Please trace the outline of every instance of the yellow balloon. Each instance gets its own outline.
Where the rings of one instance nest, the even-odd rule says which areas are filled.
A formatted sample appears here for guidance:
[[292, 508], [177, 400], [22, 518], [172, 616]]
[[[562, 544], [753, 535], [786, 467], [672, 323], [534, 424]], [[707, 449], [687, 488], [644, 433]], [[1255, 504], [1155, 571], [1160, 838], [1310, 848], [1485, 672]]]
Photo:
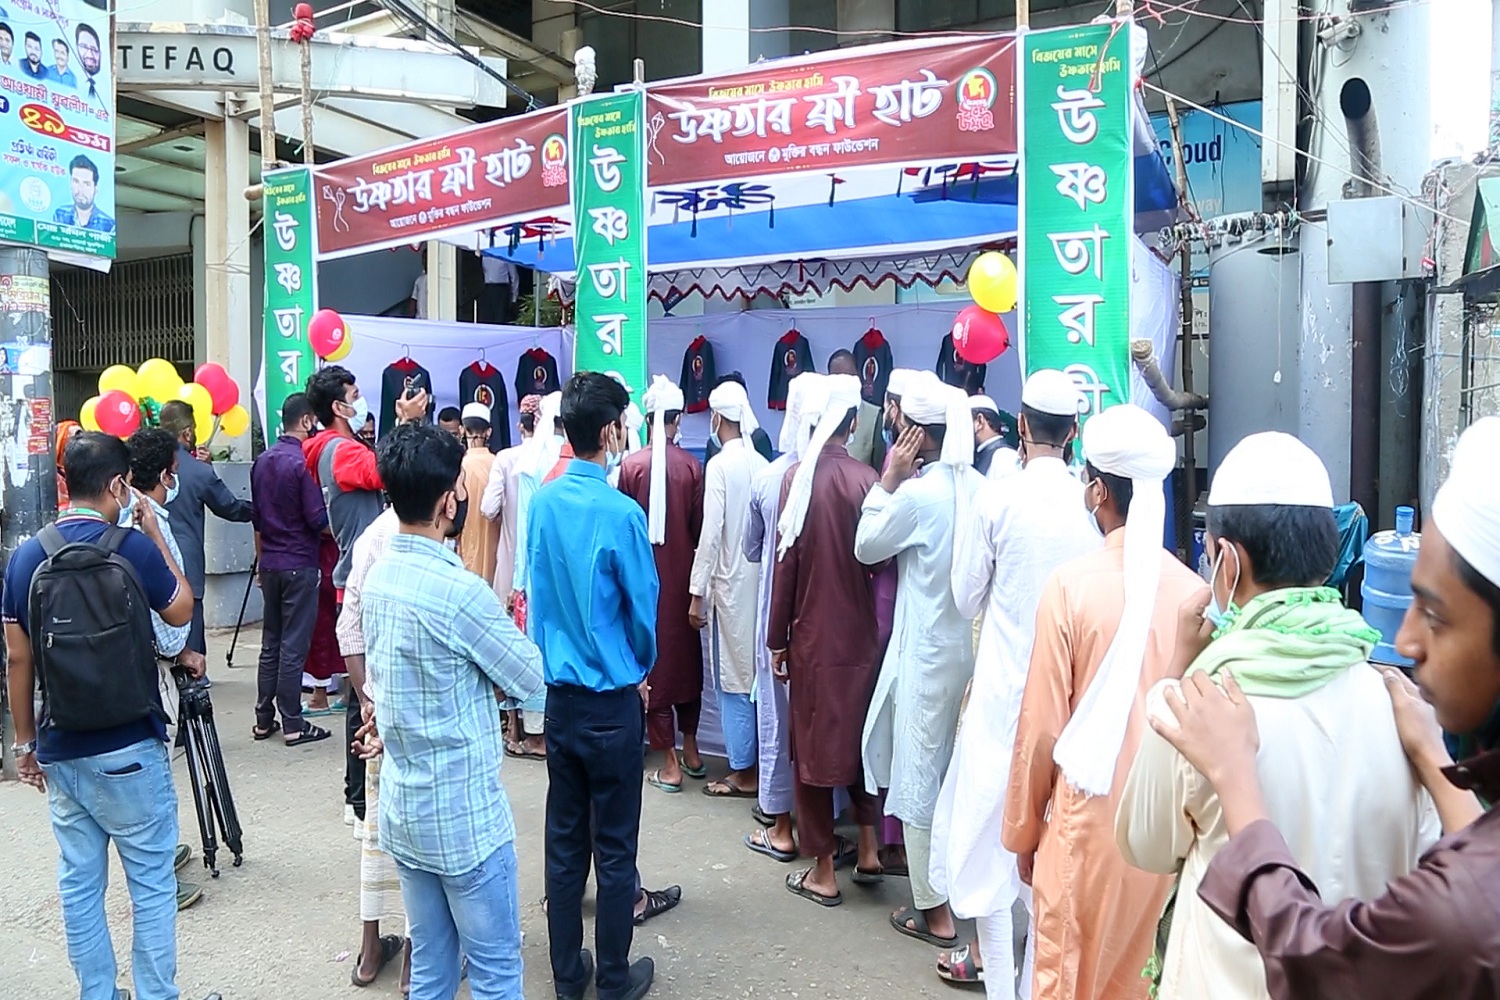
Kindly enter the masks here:
[[1006, 313], [1015, 308], [1017, 301], [1017, 273], [1014, 265], [1008, 256], [999, 252], [991, 251], [980, 255], [971, 266], [967, 279], [967, 286], [972, 298], [981, 308], [996, 314]]
[[220, 416], [219, 421], [221, 430], [229, 437], [237, 437], [247, 432], [250, 427], [250, 416], [247, 410], [241, 405], [236, 405]]
[[206, 443], [213, 434], [212, 396], [205, 387], [195, 382], [185, 384], [178, 390], [177, 398], [189, 404], [193, 409], [196, 439], [199, 443]]
[[335, 350], [324, 356], [324, 360], [331, 363], [336, 363], [347, 357], [352, 350], [352, 335], [349, 331], [346, 322], [344, 336], [340, 344]]
[[137, 373], [127, 365], [117, 364], [106, 368], [100, 376], [98, 382], [98, 388], [100, 396], [108, 392], [117, 390], [122, 391], [133, 398], [136, 398]]
[[176, 369], [170, 362], [160, 358], [153, 358], [143, 363], [136, 372], [137, 380], [135, 395], [138, 400], [149, 397], [161, 404], [178, 398], [178, 393], [184, 383]]
[[100, 428], [95, 417], [96, 408], [100, 400], [100, 396], [95, 396], [86, 400], [81, 406], [79, 421], [80, 425], [87, 431], [98, 432]]

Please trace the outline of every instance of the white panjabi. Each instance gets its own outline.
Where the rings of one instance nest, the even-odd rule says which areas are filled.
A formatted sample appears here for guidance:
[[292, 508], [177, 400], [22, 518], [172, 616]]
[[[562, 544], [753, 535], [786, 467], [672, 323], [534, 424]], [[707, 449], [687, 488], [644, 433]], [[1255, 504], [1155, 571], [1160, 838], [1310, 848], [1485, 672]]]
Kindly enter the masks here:
[[715, 387], [709, 395], [709, 405], [711, 410], [723, 418], [739, 425], [742, 435], [748, 437], [759, 427], [745, 388], [737, 382], [727, 381]]
[[659, 545], [665, 542], [667, 495], [666, 484], [667, 470], [665, 422], [666, 412], [681, 411], [685, 405], [684, 395], [681, 389], [665, 375], [653, 375], [652, 383], [643, 396], [644, 405], [653, 422], [651, 437], [652, 454], [648, 498], [648, 536], [652, 545]]
[[1299, 439], [1283, 432], [1261, 432], [1244, 437], [1225, 455], [1215, 473], [1207, 502], [1209, 506], [1248, 506], [1269, 505], [1332, 508], [1334, 504], [1330, 478], [1325, 465], [1315, 453]]
[[1057, 369], [1040, 369], [1027, 377], [1022, 390], [1022, 405], [1039, 412], [1057, 416], [1077, 416], [1082, 398], [1072, 378]]
[[1448, 478], [1438, 492], [1432, 510], [1432, 520], [1448, 544], [1478, 573], [1493, 584], [1500, 586], [1500, 475], [1496, 464], [1500, 457], [1500, 417], [1487, 417], [1474, 422], [1461, 436], [1455, 449]]
[[802, 531], [811, 497], [814, 471], [821, 452], [849, 411], [857, 409], [861, 402], [861, 384], [854, 375], [826, 375], [824, 379], [827, 395], [816, 425], [796, 470], [778, 523], [779, 539], [777, 547], [778, 560], [785, 555]]
[[1053, 757], [1069, 784], [1088, 796], [1103, 796], [1110, 792], [1138, 686], [1160, 575], [1165, 516], [1165, 499], [1162, 483], [1176, 464], [1176, 445], [1157, 419], [1146, 411], [1130, 403], [1106, 409], [1083, 425], [1083, 447], [1089, 463], [1098, 471], [1132, 480], [1132, 495], [1124, 529], [1123, 574], [1124, 605], [1119, 626], [1094, 678], [1083, 695], [1054, 747]]

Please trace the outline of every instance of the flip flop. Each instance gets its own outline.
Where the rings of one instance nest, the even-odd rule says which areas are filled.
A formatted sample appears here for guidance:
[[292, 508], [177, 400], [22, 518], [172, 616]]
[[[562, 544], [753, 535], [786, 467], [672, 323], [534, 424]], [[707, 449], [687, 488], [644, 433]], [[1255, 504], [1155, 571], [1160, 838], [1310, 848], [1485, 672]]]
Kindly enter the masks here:
[[856, 866], [852, 878], [853, 884], [867, 886], [883, 884], [885, 876], [883, 870], [869, 871]]
[[686, 764], [685, 759], [679, 755], [680, 767], [684, 774], [691, 778], [698, 780], [702, 780], [706, 779], [708, 771], [706, 763], [701, 763], [696, 768], [690, 767]]
[[752, 818], [763, 827], [770, 827], [775, 825], [775, 819], [764, 811], [758, 803], [752, 807], [751, 814]]
[[785, 851], [777, 848], [771, 843], [766, 829], [758, 829], [743, 838], [746, 847], [753, 852], [769, 857], [778, 862], [789, 863], [795, 860], [797, 856], [796, 851]]
[[359, 968], [363, 961], [362, 952], [356, 959], [354, 965], [351, 969], [351, 983], [356, 987], [364, 988], [374, 984], [380, 973], [389, 962], [402, 952], [405, 946], [405, 939], [397, 935], [385, 935], [380, 938], [380, 957], [376, 974], [367, 980], [360, 979]]
[[281, 725], [279, 721], [273, 719], [269, 726], [264, 730], [257, 726], [252, 728], [252, 738], [256, 741], [263, 741], [269, 739], [281, 730]]
[[[890, 925], [903, 935], [943, 949], [954, 949], [958, 947], [959, 941], [956, 935], [948, 938], [939, 937], [930, 932], [925, 914], [913, 907], [908, 906], [901, 908], [890, 916]], [[905, 926], [911, 920], [912, 927]]]
[[858, 855], [858, 845], [841, 836], [837, 836], [833, 858], [835, 870], [857, 865]]
[[[722, 779], [703, 786], [702, 793], [707, 797], [728, 799], [741, 798], [758, 798], [758, 790], [746, 790], [730, 784], [726, 780]], [[723, 787], [729, 791], [713, 791], [717, 787]]]
[[505, 746], [505, 755], [510, 758], [526, 760], [535, 760], [546, 761], [546, 751], [539, 753], [525, 749], [524, 743], [507, 742]]
[[809, 868], [794, 872], [787, 876], [786, 881], [787, 888], [791, 893], [819, 904], [825, 907], [834, 907], [839, 905], [843, 902], [841, 893], [831, 897], [825, 896], [804, 886], [806, 879], [811, 873], [813, 869]]
[[331, 706], [320, 708], [314, 708], [303, 702], [300, 714], [304, 717], [319, 717], [334, 715], [334, 710]]
[[937, 965], [937, 974], [945, 981], [960, 985], [970, 985], [983, 984], [985, 980], [985, 972], [973, 959], [971, 946], [966, 944], [951, 952], [946, 963], [941, 958]]
[[661, 779], [661, 769], [659, 768], [649, 773], [646, 779], [649, 784], [664, 792], [671, 794], [676, 794], [681, 792], [682, 788], [680, 783], [676, 784], [668, 783]]

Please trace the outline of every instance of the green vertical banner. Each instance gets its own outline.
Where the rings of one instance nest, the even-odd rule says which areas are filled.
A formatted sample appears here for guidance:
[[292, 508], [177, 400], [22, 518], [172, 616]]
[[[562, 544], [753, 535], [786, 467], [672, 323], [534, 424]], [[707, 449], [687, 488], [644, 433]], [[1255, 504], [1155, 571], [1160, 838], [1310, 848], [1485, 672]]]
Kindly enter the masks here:
[[1027, 373], [1048, 367], [1070, 374], [1087, 402], [1081, 419], [1130, 399], [1130, 276], [1134, 194], [1131, 130], [1130, 29], [1124, 25], [1103, 23], [1024, 33], [1019, 47], [1021, 127], [1020, 249], [1022, 354]]
[[270, 444], [280, 427], [280, 411], [288, 395], [301, 391], [318, 362], [307, 336], [307, 325], [316, 309], [315, 214], [312, 196], [312, 180], [309, 168], [299, 167], [267, 173], [264, 179], [264, 355], [266, 402], [265, 436]]
[[644, 93], [632, 90], [578, 101], [571, 106], [570, 126], [576, 267], [574, 371], [601, 371], [621, 379], [638, 404], [647, 384], [646, 308], [648, 289], [646, 233], [646, 172], [644, 136]]

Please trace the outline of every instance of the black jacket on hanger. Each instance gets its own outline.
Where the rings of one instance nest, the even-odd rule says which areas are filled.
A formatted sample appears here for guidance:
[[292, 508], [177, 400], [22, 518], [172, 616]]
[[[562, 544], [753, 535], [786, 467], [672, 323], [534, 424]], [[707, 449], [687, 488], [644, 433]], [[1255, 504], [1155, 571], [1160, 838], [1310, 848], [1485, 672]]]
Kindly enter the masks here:
[[685, 412], [696, 413], [707, 411], [709, 395], [717, 380], [716, 368], [713, 345], [700, 335], [690, 343], [684, 354], [681, 378], [679, 385], [685, 398]]
[[427, 370], [408, 356], [393, 362], [382, 373], [381, 407], [379, 416], [378, 435], [383, 436], [397, 424], [395, 406], [398, 398], [408, 390], [426, 390], [429, 399], [427, 419], [430, 423], [435, 405], [431, 376]]
[[539, 347], [533, 347], [522, 354], [518, 361], [514, 383], [518, 402], [528, 395], [547, 395], [560, 389], [556, 360], [550, 353]]
[[794, 328], [781, 337], [774, 346], [769, 381], [768, 408], [785, 411], [790, 381], [797, 375], [816, 370], [808, 340]]
[[511, 446], [511, 430], [510, 411], [506, 388], [502, 373], [486, 360], [481, 359], [464, 368], [459, 375], [459, 409], [472, 402], [478, 402], [489, 408], [491, 429], [489, 445], [491, 451], [495, 452]]
[[982, 393], [987, 372], [987, 364], [974, 364], [966, 361], [957, 354], [951, 333], [943, 337], [935, 369], [936, 373], [942, 381], [949, 385], [961, 388], [970, 396]]

